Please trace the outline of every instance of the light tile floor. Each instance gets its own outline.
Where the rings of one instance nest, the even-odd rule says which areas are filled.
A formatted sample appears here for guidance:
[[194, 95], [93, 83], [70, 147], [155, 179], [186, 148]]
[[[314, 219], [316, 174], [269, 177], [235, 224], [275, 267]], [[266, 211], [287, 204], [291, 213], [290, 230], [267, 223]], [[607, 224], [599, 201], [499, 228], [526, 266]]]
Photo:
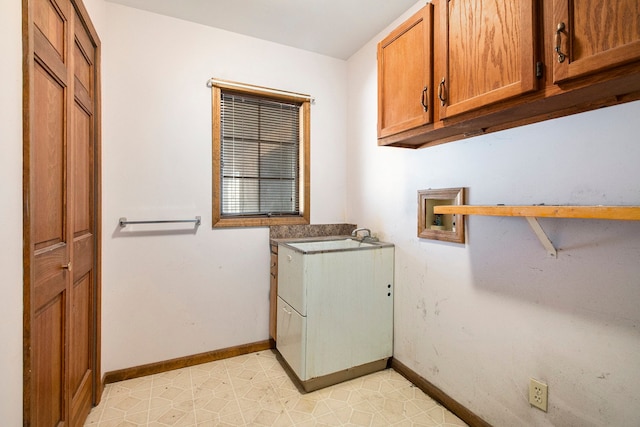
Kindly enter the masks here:
[[84, 426], [115, 427], [142, 426], [379, 426], [467, 426], [463, 422], [393, 370], [389, 369], [309, 393], [301, 394], [282, 368], [273, 351], [264, 351], [107, 385], [100, 405], [92, 409]]

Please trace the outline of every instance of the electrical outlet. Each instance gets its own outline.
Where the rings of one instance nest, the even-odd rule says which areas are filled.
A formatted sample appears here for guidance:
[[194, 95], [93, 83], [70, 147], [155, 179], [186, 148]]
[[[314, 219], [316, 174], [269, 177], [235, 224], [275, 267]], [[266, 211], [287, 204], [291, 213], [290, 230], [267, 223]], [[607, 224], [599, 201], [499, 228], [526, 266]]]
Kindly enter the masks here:
[[529, 391], [529, 403], [533, 406], [537, 407], [547, 413], [548, 399], [548, 385], [532, 378], [530, 378]]

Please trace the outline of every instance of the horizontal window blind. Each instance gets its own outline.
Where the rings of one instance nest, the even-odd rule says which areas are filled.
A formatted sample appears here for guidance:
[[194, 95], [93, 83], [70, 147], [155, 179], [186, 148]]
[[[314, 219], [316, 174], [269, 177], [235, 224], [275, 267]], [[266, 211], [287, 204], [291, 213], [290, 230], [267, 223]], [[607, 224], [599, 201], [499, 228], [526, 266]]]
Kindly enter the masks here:
[[221, 216], [261, 216], [298, 215], [300, 211], [299, 201], [300, 147], [300, 104], [283, 102], [267, 98], [231, 92], [221, 91], [221, 163], [220, 174], [222, 195], [221, 200]]

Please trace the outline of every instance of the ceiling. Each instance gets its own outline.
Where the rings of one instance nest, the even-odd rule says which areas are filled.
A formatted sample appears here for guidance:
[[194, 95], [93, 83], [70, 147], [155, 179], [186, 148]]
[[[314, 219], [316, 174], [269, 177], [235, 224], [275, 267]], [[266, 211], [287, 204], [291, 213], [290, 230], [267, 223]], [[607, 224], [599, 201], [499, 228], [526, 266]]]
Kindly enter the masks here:
[[416, 4], [416, 0], [107, 0], [112, 2], [160, 14], [174, 17], [306, 50], [341, 59], [347, 59], [372, 38], [412, 6]]

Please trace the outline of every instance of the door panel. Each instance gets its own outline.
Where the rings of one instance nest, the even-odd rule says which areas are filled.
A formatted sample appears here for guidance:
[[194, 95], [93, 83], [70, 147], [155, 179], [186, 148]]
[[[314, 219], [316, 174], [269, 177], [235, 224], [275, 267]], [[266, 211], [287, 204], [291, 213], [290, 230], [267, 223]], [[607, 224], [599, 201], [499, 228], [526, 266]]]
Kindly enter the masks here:
[[36, 313], [32, 323], [34, 343], [32, 350], [34, 363], [34, 368], [38, 373], [36, 378], [34, 395], [35, 401], [35, 415], [32, 420], [32, 426], [54, 426], [64, 420], [64, 371], [63, 367], [64, 353], [64, 319], [65, 305], [64, 292], [58, 294], [47, 304], [41, 307]]
[[34, 271], [36, 279], [34, 285], [34, 292], [32, 299], [35, 312], [39, 310], [50, 302], [54, 298], [66, 289], [67, 276], [64, 269], [60, 266], [64, 265], [68, 257], [66, 249], [66, 245], [57, 245], [53, 249], [35, 252], [34, 261]]
[[45, 37], [60, 58], [63, 58], [65, 50], [65, 42], [67, 31], [67, 20], [64, 16], [68, 16], [69, 6], [68, 2], [45, 1], [41, 0], [33, 2], [33, 19], [36, 27]]
[[65, 175], [65, 133], [64, 129], [65, 115], [65, 90], [41, 65], [36, 65], [34, 80], [36, 98], [34, 119], [38, 125], [35, 130], [34, 170], [41, 172], [35, 175], [34, 190], [35, 202], [33, 220], [35, 225], [34, 238], [37, 249], [42, 249], [64, 241], [65, 201], [64, 181]]
[[[87, 274], [74, 284], [71, 296], [70, 327], [70, 337], [71, 341], [69, 358], [70, 362], [69, 367], [69, 380], [72, 399], [72, 417], [74, 417], [74, 411], [81, 411], [85, 408], [74, 406], [86, 399], [86, 396], [91, 396], [90, 383], [86, 383], [90, 379], [91, 369], [91, 346], [92, 342], [91, 335], [91, 321], [92, 313], [90, 301], [92, 296], [91, 287], [91, 274]], [[89, 386], [89, 390], [85, 389]]]
[[91, 65], [88, 58], [86, 57], [84, 53], [79, 40], [78, 39], [74, 45], [74, 74], [77, 80], [77, 83], [84, 87], [87, 92], [91, 89], [91, 71], [92, 73]]
[[82, 234], [90, 233], [91, 225], [91, 210], [92, 200], [91, 196], [92, 182], [91, 175], [92, 171], [91, 166], [91, 158], [92, 148], [90, 144], [91, 127], [90, 124], [91, 118], [76, 102], [74, 120], [75, 124], [74, 139], [74, 230], [74, 236], [78, 236]]
[[89, 335], [91, 311], [87, 309], [90, 306], [86, 303], [90, 300], [91, 294], [90, 287], [91, 279], [88, 273], [74, 284], [73, 291], [71, 298], [71, 336], [76, 337], [71, 350], [70, 359], [70, 377], [71, 389], [75, 392], [86, 372], [90, 367], [86, 356], [89, 352]]
[[[75, 32], [76, 41], [74, 47], [74, 74], [87, 91], [92, 91], [93, 87], [93, 58], [95, 58], [95, 49], [91, 41], [89, 36], [83, 28], [81, 28]], [[76, 22], [80, 22], [80, 19], [76, 13]]]
[[84, 276], [92, 271], [94, 259], [94, 247], [95, 243], [93, 237], [90, 233], [74, 238], [74, 257], [73, 264], [74, 284]]

